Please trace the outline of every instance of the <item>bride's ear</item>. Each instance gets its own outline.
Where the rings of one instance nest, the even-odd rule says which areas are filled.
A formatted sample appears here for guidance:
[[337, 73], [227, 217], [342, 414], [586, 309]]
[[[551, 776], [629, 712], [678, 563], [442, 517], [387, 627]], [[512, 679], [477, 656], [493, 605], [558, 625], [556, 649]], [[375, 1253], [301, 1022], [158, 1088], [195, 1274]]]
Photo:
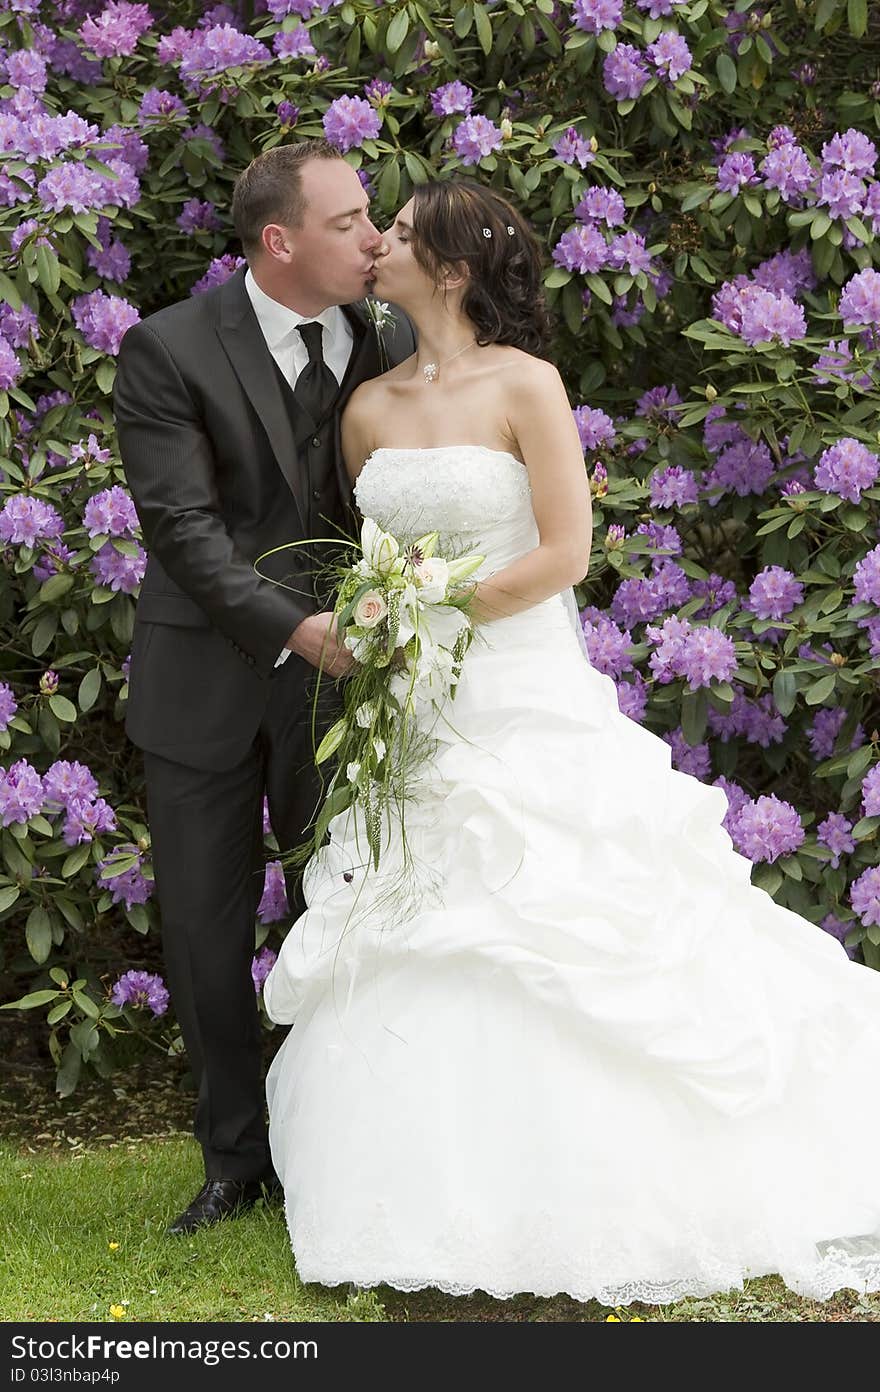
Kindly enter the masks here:
[[470, 272], [466, 262], [462, 261], [447, 267], [443, 275], [442, 282], [444, 289], [448, 291], [464, 287], [470, 279]]

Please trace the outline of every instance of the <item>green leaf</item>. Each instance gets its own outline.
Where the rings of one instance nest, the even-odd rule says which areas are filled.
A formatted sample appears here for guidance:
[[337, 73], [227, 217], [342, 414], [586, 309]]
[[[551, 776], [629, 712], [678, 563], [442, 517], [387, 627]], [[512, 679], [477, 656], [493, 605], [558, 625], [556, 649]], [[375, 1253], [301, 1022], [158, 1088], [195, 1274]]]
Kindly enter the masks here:
[[102, 675], [100, 667], [94, 667], [83, 677], [78, 689], [78, 702], [81, 711], [86, 712], [94, 705], [100, 693], [102, 682]]
[[818, 210], [811, 221], [810, 234], [812, 240], [816, 241], [823, 237], [831, 226], [831, 219], [824, 211]]
[[484, 54], [488, 55], [491, 51], [493, 39], [491, 22], [485, 7], [481, 4], [474, 4], [473, 8], [476, 27], [477, 37]]
[[326, 761], [340, 746], [349, 728], [347, 718], [342, 718], [333, 725], [321, 741], [315, 755], [315, 762], [319, 764]]
[[68, 1043], [63, 1052], [61, 1063], [56, 1075], [56, 1092], [62, 1097], [69, 1096], [75, 1089], [81, 1069], [82, 1057], [78, 1048], [72, 1043]]
[[386, 33], [385, 46], [388, 52], [393, 55], [399, 50], [410, 28], [409, 16], [405, 7], [397, 11], [390, 22]]
[[774, 865], [762, 863], [753, 868], [751, 880], [753, 885], [762, 889], [772, 896], [777, 892], [783, 881], [782, 872]]
[[47, 910], [41, 905], [34, 907], [28, 917], [25, 929], [25, 933], [28, 949], [35, 962], [42, 964], [48, 958], [52, 944], [52, 930], [51, 919]]
[[849, 779], [860, 777], [872, 762], [873, 754], [873, 749], [870, 744], [863, 746], [851, 754], [846, 766], [846, 774]]
[[61, 870], [61, 876], [65, 879], [69, 878], [78, 872], [88, 861], [90, 852], [90, 843], [85, 843], [74, 848], [64, 861]]
[[58, 620], [58, 613], [53, 610], [43, 615], [36, 624], [31, 639], [31, 651], [35, 657], [41, 656], [50, 646], [57, 632]]
[[46, 1023], [51, 1026], [54, 1025], [67, 1015], [72, 1007], [72, 1001], [68, 999], [57, 1003], [48, 1013], [46, 1019]]
[[836, 674], [827, 674], [814, 683], [805, 693], [805, 702], [809, 705], [819, 705], [834, 691], [836, 683]]
[[867, 0], [847, 0], [847, 15], [850, 32], [855, 38], [860, 38], [865, 34], [867, 27]]
[[57, 294], [60, 284], [60, 272], [58, 259], [53, 250], [47, 246], [38, 246], [36, 252], [36, 265], [38, 282], [46, 293], [53, 296]]
[[74, 576], [69, 573], [60, 572], [51, 576], [42, 583], [39, 593], [40, 599], [45, 602], [50, 603], [67, 594], [74, 584]]
[[797, 689], [795, 676], [791, 671], [779, 670], [774, 677], [772, 689], [774, 702], [781, 716], [787, 717], [795, 707]]
[[49, 707], [58, 720], [67, 723], [74, 723], [77, 718], [77, 709], [71, 701], [63, 696], [56, 694], [49, 697]]
[[42, 989], [24, 996], [18, 1000], [4, 1004], [0, 1008], [5, 1010], [14, 1009], [29, 1009], [36, 1008], [56, 999], [60, 992], [47, 989]]
[[386, 164], [379, 179], [377, 191], [380, 205], [385, 211], [390, 211], [395, 208], [398, 199], [400, 184], [400, 167], [396, 157], [392, 156]]
[[100, 391], [105, 395], [110, 395], [114, 384], [116, 373], [116, 363], [110, 360], [105, 360], [99, 364], [94, 374], [96, 383]]
[[737, 69], [735, 64], [728, 54], [720, 53], [716, 60], [716, 73], [719, 83], [724, 91], [729, 95], [735, 90], [737, 83]]
[[20, 896], [20, 887], [15, 885], [0, 887], [0, 913], [4, 912], [16, 902]]
[[859, 840], [869, 839], [874, 833], [880, 823], [880, 816], [873, 816], [861, 818], [854, 826], [852, 832], [854, 839]]
[[99, 1008], [91, 998], [81, 990], [75, 987], [71, 990], [74, 1002], [85, 1015], [93, 1019], [100, 1018], [100, 1012]]
[[561, 267], [554, 267], [547, 275], [544, 281], [545, 286], [549, 289], [554, 289], [559, 288], [569, 283], [572, 278], [573, 272]]

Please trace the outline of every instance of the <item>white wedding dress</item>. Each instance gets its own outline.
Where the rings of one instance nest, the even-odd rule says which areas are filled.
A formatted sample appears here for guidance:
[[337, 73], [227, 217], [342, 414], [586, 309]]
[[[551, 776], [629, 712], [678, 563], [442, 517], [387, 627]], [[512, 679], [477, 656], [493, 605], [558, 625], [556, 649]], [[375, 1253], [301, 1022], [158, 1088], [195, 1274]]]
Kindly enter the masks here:
[[[880, 975], [850, 961], [836, 940], [750, 885], [750, 868], [721, 825], [728, 806], [723, 791], [672, 769], [667, 744], [619, 712], [614, 684], [586, 661], [561, 596], [485, 626], [466, 656], [457, 693], [432, 728], [438, 752], [405, 813], [405, 832], [412, 863], [406, 914], [388, 883], [400, 866], [401, 837], [391, 827], [378, 876], [365, 868], [365, 839], [348, 812], [331, 823], [332, 839], [306, 870], [307, 910], [290, 931], [264, 990], [269, 1016], [292, 1025], [267, 1078], [272, 1158], [285, 1189], [287, 1221], [299, 1276], [304, 1281], [548, 1296], [557, 1293], [614, 1304], [666, 1301], [738, 1287], [746, 1277], [778, 1272], [799, 1293], [825, 1299], [840, 1287], [880, 1290], [880, 1188], [873, 1167], [880, 1150]], [[483, 553], [488, 575], [538, 543], [526, 468], [511, 454], [478, 446], [375, 450], [357, 482], [358, 508], [398, 536], [440, 529], [442, 548]]]

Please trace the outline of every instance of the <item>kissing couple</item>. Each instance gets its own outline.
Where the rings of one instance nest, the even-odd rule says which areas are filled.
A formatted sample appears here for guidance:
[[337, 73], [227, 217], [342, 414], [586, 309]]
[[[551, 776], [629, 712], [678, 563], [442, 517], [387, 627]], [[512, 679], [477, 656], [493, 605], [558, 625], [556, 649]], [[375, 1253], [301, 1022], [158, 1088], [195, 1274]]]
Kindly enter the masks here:
[[[168, 1231], [187, 1234], [282, 1190], [293, 1252], [302, 1281], [598, 1298], [608, 1305], [707, 1294], [777, 1271], [797, 1291], [823, 1299], [844, 1285], [880, 1290], [880, 1198], [865, 1171], [838, 1158], [880, 1149], [880, 1117], [865, 1104], [880, 1064], [880, 976], [849, 961], [832, 938], [755, 888], [724, 827], [726, 794], [672, 768], [668, 744], [620, 712], [613, 682], [586, 661], [571, 588], [587, 575], [592, 535], [590, 493], [568, 395], [552, 361], [538, 238], [499, 190], [461, 176], [420, 184], [383, 234], [374, 225], [361, 179], [333, 146], [317, 141], [273, 148], [238, 176], [231, 211], [248, 265], [215, 290], [158, 311], [126, 333], [114, 398], [121, 456], [150, 556], [136, 611], [126, 732], [141, 750], [168, 981], [198, 1091], [194, 1130], [204, 1155], [205, 1183]], [[318, 803], [310, 692], [322, 668], [318, 737], [334, 720], [352, 657], [335, 625], [330, 600], [300, 559], [264, 578], [254, 561], [286, 544], [356, 530], [358, 514], [405, 538], [432, 532], [483, 557], [467, 612], [479, 636], [465, 655], [452, 708], [431, 713], [432, 773], [406, 810], [406, 845], [419, 875], [405, 921], [389, 916], [355, 805], [331, 820], [327, 841], [287, 889], [294, 920], [263, 990], [270, 1019], [291, 1026], [262, 1083], [260, 1026], [251, 971], [263, 862], [263, 799], [281, 852], [302, 844]], [[404, 841], [393, 815], [384, 829], [392, 864]]]

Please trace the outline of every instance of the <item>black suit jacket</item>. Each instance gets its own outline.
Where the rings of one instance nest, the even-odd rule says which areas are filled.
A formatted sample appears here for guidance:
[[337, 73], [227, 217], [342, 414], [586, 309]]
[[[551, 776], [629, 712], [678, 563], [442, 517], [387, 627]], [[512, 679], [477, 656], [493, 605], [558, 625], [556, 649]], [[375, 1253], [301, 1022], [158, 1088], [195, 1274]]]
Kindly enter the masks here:
[[[294, 592], [259, 577], [252, 566], [259, 555], [289, 541], [308, 538], [307, 469], [298, 456], [298, 432], [282, 397], [283, 389], [245, 288], [243, 267], [221, 287], [158, 311], [125, 333], [119, 357], [113, 402], [121, 457], [150, 558], [136, 608], [125, 732], [136, 745], [192, 767], [218, 770], [231, 767], [245, 755], [265, 710], [271, 686], [297, 660], [293, 655], [281, 669], [274, 665], [290, 633], [317, 607], [304, 576], [307, 560], [294, 550], [260, 569], [278, 577], [298, 568], [302, 582]], [[352, 352], [333, 421], [335, 460], [343, 505], [351, 506], [351, 492], [341, 453], [339, 416], [355, 386], [383, 371], [377, 333], [362, 304], [343, 306], [353, 333]], [[382, 333], [391, 366], [415, 351], [413, 327], [400, 309], [392, 307], [395, 323]], [[313, 428], [304, 414], [303, 430]]]

